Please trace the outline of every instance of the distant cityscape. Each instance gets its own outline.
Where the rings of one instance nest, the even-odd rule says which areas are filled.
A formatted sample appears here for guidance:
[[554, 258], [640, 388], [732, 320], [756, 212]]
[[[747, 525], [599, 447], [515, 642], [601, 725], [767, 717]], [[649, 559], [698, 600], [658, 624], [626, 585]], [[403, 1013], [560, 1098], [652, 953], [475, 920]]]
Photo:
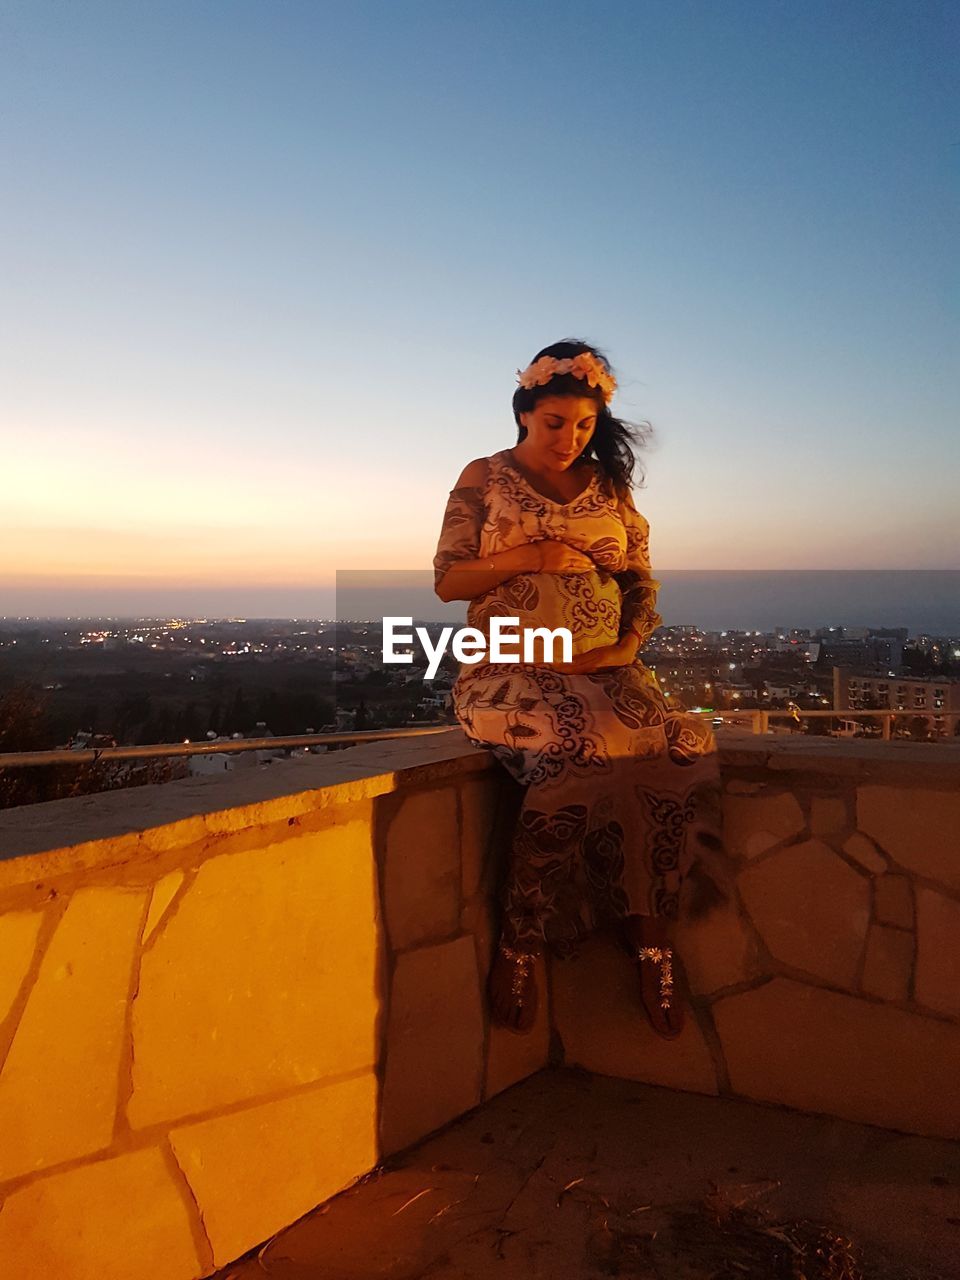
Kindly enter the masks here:
[[[448, 652], [434, 681], [424, 682], [425, 656], [412, 646], [410, 666], [383, 665], [380, 619], [345, 621], [341, 619], [143, 618], [32, 619], [0, 618], [0, 706], [16, 695], [31, 713], [0, 718], [0, 750], [8, 752], [100, 745], [141, 745], [233, 737], [332, 733], [455, 722], [449, 694], [459, 666]], [[692, 625], [659, 627], [640, 655], [674, 706], [732, 714], [750, 709], [845, 710], [885, 709], [923, 720], [923, 737], [953, 736], [945, 714], [960, 709], [960, 636], [909, 635], [905, 628], [832, 627], [710, 631]], [[435, 636], [441, 623], [421, 623]], [[919, 724], [900, 728], [917, 737]]]
[[[433, 681], [425, 681], [425, 651], [410, 645], [411, 666], [384, 665], [381, 619], [346, 621], [329, 618], [127, 618], [19, 618], [0, 619], [0, 754], [179, 744], [222, 744], [231, 741], [456, 724], [451, 691], [459, 666], [447, 652]], [[896, 713], [886, 735], [920, 741], [953, 740], [960, 731], [960, 694], [960, 635], [918, 635], [896, 627], [774, 627], [772, 631], [708, 630], [694, 626], [661, 626], [640, 654], [673, 707], [711, 714], [718, 733], [731, 724], [749, 722], [751, 712], [791, 712], [763, 721], [768, 730], [839, 736], [880, 736], [882, 718], [848, 714], [878, 709]], [[272, 749], [262, 743], [259, 748], [129, 760], [110, 759], [0, 768], [0, 808], [59, 797], [268, 764], [297, 752], [332, 750], [323, 744]], [[443, 623], [421, 622], [434, 638]]]

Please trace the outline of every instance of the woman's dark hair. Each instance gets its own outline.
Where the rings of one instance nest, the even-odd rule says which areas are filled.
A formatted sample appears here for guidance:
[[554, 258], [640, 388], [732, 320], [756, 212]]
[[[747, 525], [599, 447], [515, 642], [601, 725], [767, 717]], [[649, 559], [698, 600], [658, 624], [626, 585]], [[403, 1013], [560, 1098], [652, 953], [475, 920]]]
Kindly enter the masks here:
[[[645, 476], [634, 451], [644, 448], [654, 431], [650, 422], [632, 423], [619, 419], [612, 414], [604, 400], [602, 391], [571, 373], [554, 375], [547, 384], [527, 389], [519, 386], [513, 396], [512, 405], [518, 432], [518, 444], [527, 434], [519, 415], [531, 411], [540, 400], [548, 396], [563, 395], [594, 399], [598, 411], [596, 429], [581, 457], [595, 459], [618, 497], [627, 498], [634, 484], [642, 488]], [[544, 348], [535, 355], [530, 364], [546, 355], [561, 360], [590, 352], [612, 373], [608, 359], [599, 349], [581, 340], [567, 339]]]

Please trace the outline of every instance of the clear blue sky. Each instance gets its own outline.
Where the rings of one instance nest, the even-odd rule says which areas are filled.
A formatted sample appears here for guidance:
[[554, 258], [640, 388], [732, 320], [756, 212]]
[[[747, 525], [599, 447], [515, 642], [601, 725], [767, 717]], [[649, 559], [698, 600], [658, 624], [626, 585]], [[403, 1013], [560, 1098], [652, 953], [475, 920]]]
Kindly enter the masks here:
[[958, 568], [958, 218], [960, 5], [928, 2], [522, 3], [59, 3], [0, 3], [0, 110], [4, 198], [0, 202], [0, 409], [4, 437], [0, 492], [0, 613], [175, 608], [179, 590], [195, 612], [206, 588], [236, 588], [235, 610], [253, 614], [276, 586], [308, 608], [336, 569], [429, 566], [447, 491], [467, 460], [512, 444], [514, 371], [550, 340], [581, 335], [607, 350], [621, 379], [615, 409], [658, 429], [638, 503], [649, 518], [654, 568]]

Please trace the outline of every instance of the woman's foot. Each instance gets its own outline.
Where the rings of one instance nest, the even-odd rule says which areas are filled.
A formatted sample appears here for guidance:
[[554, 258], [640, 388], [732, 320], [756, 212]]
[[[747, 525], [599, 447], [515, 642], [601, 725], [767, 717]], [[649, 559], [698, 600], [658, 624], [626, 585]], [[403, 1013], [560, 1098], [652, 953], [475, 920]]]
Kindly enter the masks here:
[[674, 1039], [681, 1033], [685, 1022], [683, 996], [682, 969], [670, 939], [670, 932], [663, 918], [647, 916], [630, 916], [624, 922], [624, 942], [629, 954], [637, 961], [639, 971], [641, 999], [650, 1024], [654, 1031], [663, 1038]]
[[488, 982], [488, 993], [491, 1018], [497, 1024], [521, 1034], [531, 1030], [535, 1022], [538, 1004], [538, 995], [535, 971], [536, 965], [536, 955], [528, 952], [520, 952], [501, 944], [494, 956]]

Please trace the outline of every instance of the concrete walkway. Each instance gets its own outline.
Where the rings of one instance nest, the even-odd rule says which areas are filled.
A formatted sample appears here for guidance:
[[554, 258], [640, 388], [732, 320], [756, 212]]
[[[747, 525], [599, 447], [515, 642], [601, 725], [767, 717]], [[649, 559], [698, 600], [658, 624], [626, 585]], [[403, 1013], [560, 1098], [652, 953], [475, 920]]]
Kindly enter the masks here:
[[[415, 1280], [540, 1280], [585, 1280], [613, 1276], [662, 1280], [960, 1280], [960, 1143], [924, 1138], [768, 1107], [560, 1070], [541, 1072], [403, 1155], [218, 1274], [219, 1280]], [[828, 1229], [836, 1234], [832, 1262]]]

